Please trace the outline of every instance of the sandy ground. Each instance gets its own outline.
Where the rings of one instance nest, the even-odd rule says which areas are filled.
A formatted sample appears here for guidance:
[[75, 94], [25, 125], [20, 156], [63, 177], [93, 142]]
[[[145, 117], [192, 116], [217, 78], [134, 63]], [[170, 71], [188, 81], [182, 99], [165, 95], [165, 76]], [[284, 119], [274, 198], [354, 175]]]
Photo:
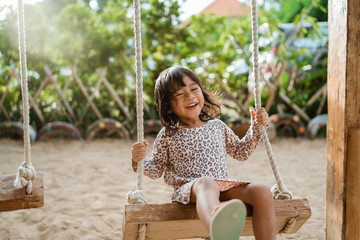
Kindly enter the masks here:
[[[136, 189], [136, 174], [131, 171], [131, 147], [133, 140], [108, 140], [85, 142], [63, 140], [54, 140], [43, 142], [35, 142], [32, 146], [32, 162], [37, 171], [44, 173], [45, 199], [45, 206], [37, 209], [31, 209], [0, 213], [0, 239], [122, 239], [122, 213], [127, 192]], [[324, 227], [325, 223], [326, 146], [325, 139], [308, 140], [304, 139], [277, 139], [271, 143], [285, 183], [295, 197], [308, 197], [312, 210], [312, 216], [295, 235], [278, 235], [278, 239], [325, 239]], [[275, 182], [263, 144], [261, 144], [247, 162], [239, 162], [229, 158], [228, 161], [231, 178], [267, 183], [271, 187]], [[23, 159], [23, 142], [19, 141], [0, 139], [0, 174], [15, 174], [19, 165]], [[169, 202], [172, 189], [164, 184], [161, 179], [155, 180], [145, 178], [144, 183], [145, 198], [151, 203], [162, 203]], [[148, 137], [151, 144], [153, 137]], [[248, 237], [240, 239], [254, 239]]]

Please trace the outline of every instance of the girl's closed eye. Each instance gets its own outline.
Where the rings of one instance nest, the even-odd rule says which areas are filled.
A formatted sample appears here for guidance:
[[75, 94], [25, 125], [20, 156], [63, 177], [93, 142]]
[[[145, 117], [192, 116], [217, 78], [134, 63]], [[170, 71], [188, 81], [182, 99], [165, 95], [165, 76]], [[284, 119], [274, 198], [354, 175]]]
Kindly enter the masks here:
[[191, 91], [195, 91], [198, 90], [198, 87], [191, 89]]

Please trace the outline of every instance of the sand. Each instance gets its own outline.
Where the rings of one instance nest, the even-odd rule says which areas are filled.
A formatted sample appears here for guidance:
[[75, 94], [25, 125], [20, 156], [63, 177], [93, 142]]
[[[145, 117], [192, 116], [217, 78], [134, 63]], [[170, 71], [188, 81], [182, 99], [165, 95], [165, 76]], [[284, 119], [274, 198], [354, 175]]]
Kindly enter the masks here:
[[[135, 140], [107, 139], [88, 142], [81, 142], [73, 140], [55, 140], [36, 142], [32, 144], [32, 162], [37, 172], [44, 173], [45, 201], [45, 206], [41, 208], [21, 210], [0, 213], [0, 239], [122, 239], [122, 213], [127, 192], [136, 189], [136, 174], [131, 171], [131, 146]], [[325, 239], [324, 227], [325, 223], [326, 145], [325, 139], [308, 140], [304, 139], [276, 139], [272, 145], [283, 179], [289, 190], [293, 192], [294, 197], [308, 197], [312, 211], [312, 216], [295, 235], [278, 235], [277, 239]], [[239, 162], [229, 158], [228, 161], [231, 178], [235, 178], [257, 182], [262, 182], [272, 186], [275, 182], [263, 144], [262, 143], [246, 162]], [[19, 165], [23, 159], [23, 141], [18, 141], [0, 139], [0, 174], [15, 174]], [[171, 188], [163, 183], [162, 179], [156, 180], [145, 178], [144, 183], [144, 195], [149, 203], [164, 203], [170, 201]], [[151, 144], [154, 140], [152, 136], [147, 138]], [[254, 239], [251, 237], [243, 237], [240, 239]]]

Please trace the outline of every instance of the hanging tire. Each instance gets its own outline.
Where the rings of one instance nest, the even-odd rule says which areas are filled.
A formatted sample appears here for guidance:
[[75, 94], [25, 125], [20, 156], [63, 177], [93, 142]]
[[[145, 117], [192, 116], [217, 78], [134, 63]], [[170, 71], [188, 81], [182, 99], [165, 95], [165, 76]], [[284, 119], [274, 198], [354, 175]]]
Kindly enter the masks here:
[[276, 139], [276, 127], [274, 123], [273, 122], [269, 122], [269, 125], [266, 131], [267, 131], [267, 133], [269, 141], [272, 141]]
[[81, 141], [83, 140], [82, 136], [79, 130], [72, 124], [64, 122], [59, 121], [57, 122], [52, 122], [47, 124], [40, 129], [38, 136], [38, 140], [44, 140], [48, 138], [72, 138], [77, 139]]
[[[0, 137], [20, 138], [24, 138], [23, 137], [24, 126], [22, 122], [19, 122], [8, 121], [0, 123]], [[37, 133], [35, 129], [31, 126], [29, 126], [29, 131], [30, 139], [31, 141], [35, 141], [37, 136]]]
[[243, 138], [246, 134], [251, 124], [250, 120], [246, 118], [240, 117], [241, 118], [237, 118], [234, 120], [230, 121], [229, 120], [227, 124], [239, 138]]
[[105, 136], [107, 137], [114, 133], [115, 133], [121, 138], [129, 138], [129, 134], [126, 128], [118, 121], [114, 119], [104, 118], [106, 119], [101, 119], [96, 121], [89, 126], [87, 132], [87, 138], [88, 140], [92, 140], [98, 133], [106, 131], [107, 133]]
[[148, 120], [144, 121], [144, 134], [158, 134], [163, 127], [160, 120]]
[[324, 115], [320, 115], [314, 118], [308, 123], [307, 130], [307, 136], [311, 139], [313, 139], [317, 137], [320, 131], [323, 127], [326, 127], [328, 119], [328, 115], [326, 114], [322, 114]]
[[[250, 119], [246, 118], [238, 118], [234, 120], [227, 123], [227, 124], [234, 132], [239, 138], [243, 138], [246, 134], [251, 125]], [[276, 137], [276, 128], [274, 124], [270, 122], [268, 128], [266, 129], [269, 141], [273, 141]]]
[[270, 117], [270, 121], [275, 124], [276, 132], [277, 134], [284, 137], [301, 137], [305, 135], [305, 127], [304, 125], [298, 116], [289, 114], [275, 114]]

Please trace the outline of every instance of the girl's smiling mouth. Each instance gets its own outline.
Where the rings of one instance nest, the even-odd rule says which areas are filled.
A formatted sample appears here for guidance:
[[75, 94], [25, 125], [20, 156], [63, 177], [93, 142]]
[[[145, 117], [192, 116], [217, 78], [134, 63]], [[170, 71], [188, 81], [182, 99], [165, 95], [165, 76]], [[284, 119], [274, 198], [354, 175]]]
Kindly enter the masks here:
[[186, 107], [187, 109], [191, 109], [195, 108], [198, 104], [199, 103], [192, 103], [187, 106]]

